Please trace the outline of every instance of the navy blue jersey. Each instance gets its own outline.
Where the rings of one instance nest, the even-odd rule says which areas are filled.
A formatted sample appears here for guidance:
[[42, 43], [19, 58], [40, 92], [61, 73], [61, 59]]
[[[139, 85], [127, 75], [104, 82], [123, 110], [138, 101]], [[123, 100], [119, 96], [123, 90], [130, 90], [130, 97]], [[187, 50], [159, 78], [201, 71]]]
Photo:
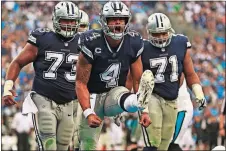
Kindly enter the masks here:
[[75, 93], [75, 64], [78, 59], [78, 52], [77, 48], [79, 35], [78, 34], [73, 38], [69, 41], [65, 42], [61, 39], [59, 35], [48, 29], [44, 28], [45, 29], [39, 29], [32, 31], [28, 39], [28, 42], [34, 45], [38, 48], [38, 52], [36, 60], [33, 62], [35, 73], [32, 90], [55, 101], [55, 102], [60, 104], [68, 102], [76, 98]]
[[170, 43], [167, 47], [163, 48], [162, 49], [154, 46], [148, 41], [144, 40], [144, 50], [142, 54], [142, 57], [143, 69], [146, 70], [148, 69], [152, 71], [155, 76], [155, 86], [153, 92], [157, 94], [167, 100], [173, 100], [177, 98], [180, 85], [180, 82], [179, 82], [181, 74], [183, 71], [183, 62], [187, 49], [191, 47], [190, 43], [186, 37], [182, 35], [173, 35]]
[[114, 49], [109, 46], [105, 38], [104, 34], [102, 30], [91, 30], [82, 34], [80, 38], [81, 51], [90, 64], [92, 64], [92, 68], [90, 78], [88, 84], [88, 89], [90, 93], [101, 93], [109, 91], [112, 88], [118, 86], [125, 86], [126, 81], [128, 72], [131, 64], [137, 60], [141, 54], [143, 50], [143, 40], [141, 36], [137, 32], [133, 31], [126, 35], [124, 37], [122, 41], [118, 47]]

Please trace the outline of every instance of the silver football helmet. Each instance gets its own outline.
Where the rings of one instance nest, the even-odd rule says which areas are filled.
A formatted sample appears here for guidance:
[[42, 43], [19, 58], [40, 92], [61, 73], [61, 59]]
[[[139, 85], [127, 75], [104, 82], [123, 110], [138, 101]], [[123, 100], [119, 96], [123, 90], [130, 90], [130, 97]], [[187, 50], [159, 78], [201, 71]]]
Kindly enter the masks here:
[[[155, 13], [149, 16], [147, 26], [146, 26], [149, 38], [150, 43], [155, 46], [161, 48], [163, 48], [169, 45], [171, 41], [172, 36], [174, 32], [174, 30], [171, 26], [170, 20], [169, 19], [165, 14], [161, 13]], [[154, 37], [152, 34], [155, 33], [168, 33], [168, 36], [165, 38], [161, 38]]]
[[[131, 18], [131, 14], [129, 9], [123, 2], [117, 1], [108, 1], [103, 7], [100, 14], [100, 23], [103, 30], [105, 34], [116, 40], [120, 40], [127, 32]], [[108, 18], [113, 18], [116, 17], [121, 17], [126, 19], [126, 24], [121, 28], [123, 28], [123, 32], [115, 32], [115, 28], [118, 26], [113, 27], [114, 29], [114, 31], [111, 31], [108, 24]]]
[[[52, 15], [53, 25], [53, 29], [54, 27], [55, 32], [67, 38], [69, 37], [73, 37], [77, 32], [78, 27], [80, 19], [79, 10], [77, 6], [74, 3], [70, 2], [59, 2], [54, 8]], [[72, 20], [76, 21], [76, 23], [75, 25], [67, 24], [61, 24], [60, 21], [62, 19], [68, 20]]]
[[80, 22], [78, 31], [80, 32], [84, 32], [88, 30], [89, 30], [89, 17], [87, 13], [82, 10], [79, 10], [81, 20], [80, 18]]

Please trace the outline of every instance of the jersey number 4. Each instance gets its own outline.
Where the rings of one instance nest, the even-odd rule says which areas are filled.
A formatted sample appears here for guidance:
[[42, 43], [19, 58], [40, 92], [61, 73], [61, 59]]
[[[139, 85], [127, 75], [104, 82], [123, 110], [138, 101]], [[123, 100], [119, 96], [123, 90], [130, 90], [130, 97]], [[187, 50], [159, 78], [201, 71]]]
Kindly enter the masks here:
[[[48, 61], [53, 61], [51, 65], [48, 70], [43, 72], [43, 77], [46, 79], [57, 79], [57, 71], [59, 67], [60, 67], [63, 62], [65, 58], [65, 53], [60, 52], [56, 52], [48, 51], [45, 54], [45, 60]], [[66, 63], [72, 64], [71, 72], [65, 72], [64, 75], [65, 79], [69, 82], [74, 82], [76, 77], [76, 68], [75, 63], [78, 59], [78, 55], [71, 53], [69, 53], [66, 57]]]
[[151, 68], [155, 68], [158, 67], [155, 77], [155, 82], [157, 83], [161, 83], [165, 82], [164, 72], [165, 72], [168, 62], [169, 61], [170, 65], [171, 63], [172, 69], [172, 73], [170, 75], [170, 81], [173, 82], [177, 81], [178, 79], [178, 64], [177, 57], [178, 56], [175, 55], [171, 56], [167, 62], [167, 57], [163, 57], [159, 58], [150, 59], [150, 66]]
[[118, 81], [121, 67], [121, 63], [112, 63], [104, 72], [100, 74], [100, 76], [101, 80], [107, 83], [106, 85], [106, 89], [107, 88], [118, 86]]

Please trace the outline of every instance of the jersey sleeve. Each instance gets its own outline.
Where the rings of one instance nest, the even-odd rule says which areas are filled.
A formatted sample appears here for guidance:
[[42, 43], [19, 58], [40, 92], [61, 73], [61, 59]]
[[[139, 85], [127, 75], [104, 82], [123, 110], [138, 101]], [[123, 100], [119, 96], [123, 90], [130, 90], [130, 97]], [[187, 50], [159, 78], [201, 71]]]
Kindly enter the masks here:
[[37, 47], [38, 47], [39, 43], [38, 41], [40, 34], [35, 30], [31, 31], [31, 33], [29, 35], [27, 42]]
[[186, 46], [187, 49], [191, 48], [192, 45], [191, 44], [187, 36], [182, 35], [181, 36], [183, 39], [184, 42], [185, 40]]
[[142, 36], [138, 33], [136, 33], [138, 32], [134, 33], [134, 37], [132, 37], [132, 45], [134, 53], [134, 55], [132, 59], [132, 63], [133, 63], [140, 57], [142, 53], [144, 48], [144, 44]]
[[91, 47], [88, 37], [88, 35], [85, 31], [85, 33], [82, 33], [80, 36], [79, 41], [78, 39], [79, 53], [80, 51], [91, 65], [94, 60], [94, 57]]
[[29, 35], [27, 42], [38, 47], [39, 47], [40, 43], [40, 40], [42, 36], [43, 35], [47, 32], [50, 32], [51, 30], [47, 28], [38, 28], [38, 29], [31, 31], [31, 33]]
[[191, 44], [187, 37], [186, 38], [186, 43], [187, 49], [191, 48], [192, 45]]

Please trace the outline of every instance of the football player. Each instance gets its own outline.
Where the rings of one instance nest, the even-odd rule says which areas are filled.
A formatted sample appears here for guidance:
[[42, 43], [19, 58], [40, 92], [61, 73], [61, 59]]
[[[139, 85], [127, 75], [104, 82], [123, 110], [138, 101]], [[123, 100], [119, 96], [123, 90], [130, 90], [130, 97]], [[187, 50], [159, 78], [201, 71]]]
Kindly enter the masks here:
[[153, 13], [148, 19], [147, 27], [147, 31], [149, 36], [148, 40], [144, 41], [144, 50], [142, 56], [143, 69], [146, 70], [148, 69], [152, 71], [155, 76], [155, 85], [153, 93], [148, 93], [147, 97], [150, 101], [148, 103], [149, 113], [152, 123], [147, 129], [147, 136], [148, 140], [147, 144], [150, 144], [144, 149], [151, 150], [167, 150], [171, 141], [174, 131], [176, 121], [177, 113], [177, 103], [178, 92], [180, 85], [180, 77], [182, 72], [184, 73], [187, 84], [190, 89], [194, 92], [196, 99], [197, 103], [199, 103], [199, 109], [203, 109], [206, 105], [206, 101], [200, 84], [200, 80], [194, 70], [192, 61], [189, 50], [191, 46], [191, 44], [186, 36], [182, 35], [175, 35], [169, 19], [165, 14], [159, 13]]
[[[147, 107], [147, 100], [143, 99], [147, 95], [146, 91], [151, 92], [153, 88], [154, 78], [150, 70], [145, 71], [142, 76], [142, 69], [141, 54], [143, 50], [143, 41], [141, 37], [137, 32], [128, 30], [131, 17], [130, 11], [124, 3], [116, 1], [110, 1], [105, 4], [102, 9], [100, 15], [100, 22], [103, 29], [97, 30], [90, 30], [81, 34], [79, 41], [81, 51], [77, 65], [76, 90], [79, 102], [82, 108], [83, 112], [79, 117], [81, 117], [79, 128], [80, 150], [96, 150], [100, 132], [102, 127], [104, 116], [115, 116], [125, 111], [130, 112], [134, 112]], [[125, 87], [126, 79], [129, 70], [130, 68], [133, 80], [134, 91], [139, 93], [137, 99], [137, 95], [132, 93]], [[146, 128], [150, 123], [150, 119], [147, 113], [143, 111], [140, 122]]]
[[[5, 86], [4, 85], [3, 102], [8, 106], [16, 104], [14, 99], [15, 93], [13, 90], [14, 83], [17, 78], [20, 71], [24, 66], [32, 62], [34, 67], [35, 73], [32, 90], [31, 97], [38, 110], [37, 117], [32, 114], [39, 147], [42, 150], [67, 150], [73, 134], [73, 102], [76, 98], [74, 90], [75, 84], [75, 64], [78, 58], [77, 48], [79, 35], [77, 33], [80, 18], [78, 6], [71, 2], [59, 2], [53, 9], [52, 16], [54, 31], [46, 28], [32, 31], [23, 50], [11, 63], [7, 72]], [[37, 126], [35, 120], [37, 118]]]
[[181, 147], [181, 141], [187, 129], [190, 125], [192, 121], [193, 113], [193, 105], [191, 101], [189, 91], [188, 93], [186, 81], [184, 78], [184, 74], [182, 72], [180, 79], [180, 81], [182, 84], [179, 90], [177, 101], [177, 106], [178, 110], [176, 123], [175, 128], [175, 129], [172, 141], [169, 146], [168, 151], [173, 150], [182, 151]]

